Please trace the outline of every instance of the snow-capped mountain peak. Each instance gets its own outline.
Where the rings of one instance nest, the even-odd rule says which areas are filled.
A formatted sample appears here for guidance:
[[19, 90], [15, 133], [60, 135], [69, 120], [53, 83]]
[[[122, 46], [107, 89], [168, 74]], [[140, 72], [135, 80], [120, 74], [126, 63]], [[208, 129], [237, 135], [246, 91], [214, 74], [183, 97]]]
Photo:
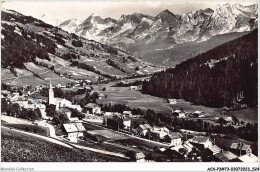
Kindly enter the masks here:
[[[258, 4], [254, 3], [247, 5], [236, 3], [227, 3], [223, 4], [219, 4], [215, 9], [205, 8], [207, 9], [200, 9], [183, 14], [173, 14], [170, 10], [166, 9], [161, 12], [157, 15], [153, 17], [142, 13], [124, 14], [117, 20], [110, 18], [103, 19], [95, 13], [91, 14], [85, 21], [79, 24], [75, 22], [59, 26], [63, 28], [69, 27], [74, 32], [89, 39], [93, 39], [97, 41], [102, 41], [111, 45], [120, 44], [121, 48], [126, 48], [128, 42], [132, 43], [142, 41], [146, 43], [152, 43], [159, 40], [170, 39], [177, 43], [181, 43], [199, 40], [206, 40], [216, 35], [234, 32], [242, 32], [249, 31], [257, 27], [258, 19]], [[70, 24], [71, 26], [66, 26]], [[122, 45], [126, 46], [122, 47]]]

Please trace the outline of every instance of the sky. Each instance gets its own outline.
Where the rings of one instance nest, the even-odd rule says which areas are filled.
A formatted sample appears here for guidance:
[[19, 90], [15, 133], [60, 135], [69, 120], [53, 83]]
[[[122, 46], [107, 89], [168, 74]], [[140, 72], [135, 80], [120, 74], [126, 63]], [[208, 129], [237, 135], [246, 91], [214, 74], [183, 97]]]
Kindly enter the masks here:
[[[12, 9], [26, 15], [32, 16], [40, 19], [43, 13], [54, 20], [66, 21], [64, 20], [75, 18], [80, 20], [84, 20], [93, 13], [95, 13], [102, 17], [102, 18], [111, 17], [115, 19], [119, 19], [122, 14], [142, 13], [150, 15], [155, 16], [165, 9], [167, 9], [176, 14], [181, 14], [200, 9], [210, 8], [215, 9], [218, 4], [228, 2], [208, 2], [190, 1], [186, 2], [160, 1], [162, 2], [154, 1], [147, 2], [141, 1], [132, 2], [130, 1], [104, 2], [98, 1], [100, 2], [88, 1], [90, 2], [78, 1], [74, 2], [70, 1], [56, 2], [46, 1], [30, 2], [26, 1], [22, 2], [17, 1], [9, 2], [2, 2], [2, 8], [8, 9]], [[248, 2], [244, 2], [244, 4], [252, 4], [252, 1]]]

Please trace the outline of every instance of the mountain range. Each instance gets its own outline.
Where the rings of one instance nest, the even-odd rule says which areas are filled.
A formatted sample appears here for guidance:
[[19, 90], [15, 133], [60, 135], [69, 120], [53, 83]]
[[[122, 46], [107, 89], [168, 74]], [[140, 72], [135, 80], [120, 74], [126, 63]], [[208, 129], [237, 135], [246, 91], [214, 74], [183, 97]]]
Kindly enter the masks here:
[[192, 11], [181, 15], [175, 14], [168, 10], [164, 10], [155, 17], [139, 13], [136, 13], [128, 15], [123, 15], [117, 20], [110, 18], [103, 19], [96, 14], [93, 14], [84, 21], [80, 22], [75, 19], [68, 20], [58, 25], [65, 30], [75, 33], [86, 38], [104, 42], [111, 45], [116, 45], [122, 48], [127, 48], [129, 44], [137, 42], [143, 42], [147, 44], [155, 42], [159, 40], [170, 39], [177, 44], [194, 41], [204, 41], [216, 35], [234, 32], [239, 32], [250, 31], [257, 27], [258, 19], [258, 11], [257, 4], [246, 6], [239, 4], [231, 4], [230, 3], [218, 5], [214, 10], [209, 8], [202, 10]]

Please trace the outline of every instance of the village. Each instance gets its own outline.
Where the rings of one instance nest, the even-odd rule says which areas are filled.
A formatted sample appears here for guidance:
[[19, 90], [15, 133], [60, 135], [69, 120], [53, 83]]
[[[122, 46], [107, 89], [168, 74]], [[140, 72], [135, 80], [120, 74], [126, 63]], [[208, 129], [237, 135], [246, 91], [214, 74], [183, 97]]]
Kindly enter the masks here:
[[[101, 110], [106, 107], [97, 103], [92, 99], [105, 99], [107, 95], [101, 92], [94, 92], [90, 83], [63, 86], [59, 84], [52, 86], [51, 80], [49, 87], [38, 86], [32, 89], [25, 85], [22, 89], [13, 87], [5, 90], [1, 89], [2, 106], [4, 100], [7, 107], [18, 103], [18, 109], [24, 109], [38, 113], [33, 113], [32, 117], [19, 116], [19, 112], [14, 113], [11, 111], [6, 110], [2, 107], [2, 120], [7, 116], [12, 116], [16, 118], [23, 118], [32, 122], [32, 124], [49, 129], [49, 136], [74, 147], [82, 149], [90, 149], [98, 152], [99, 149], [109, 152], [113, 155], [125, 158], [131, 161], [142, 162], [165, 161], [186, 161], [229, 162], [258, 162], [258, 157], [252, 153], [256, 151], [251, 145], [239, 140], [228, 145], [223, 146], [222, 141], [224, 134], [214, 133], [219, 136], [217, 142], [205, 132], [201, 132], [166, 126], [161, 124], [157, 126], [148, 122], [137, 110], [132, 110], [127, 108], [114, 111], [109, 111]], [[75, 99], [71, 101], [64, 98], [54, 96], [56, 87], [64, 92], [75, 89], [77, 90], [84, 89], [83, 93], [87, 92], [91, 101], [79, 104], [82, 100], [76, 101]], [[197, 118], [204, 118], [208, 115], [201, 111], [197, 110], [192, 113], [188, 113], [181, 109], [172, 109], [172, 116], [176, 119]], [[244, 126], [241, 122], [230, 117], [219, 118], [214, 116], [213, 121], [219, 121], [227, 126]], [[127, 87], [131, 90], [138, 91], [142, 89], [141, 85], [133, 86], [131, 85]], [[178, 100], [174, 99], [167, 99], [168, 105], [176, 104]], [[48, 97], [42, 96], [43, 90], [48, 90]]]

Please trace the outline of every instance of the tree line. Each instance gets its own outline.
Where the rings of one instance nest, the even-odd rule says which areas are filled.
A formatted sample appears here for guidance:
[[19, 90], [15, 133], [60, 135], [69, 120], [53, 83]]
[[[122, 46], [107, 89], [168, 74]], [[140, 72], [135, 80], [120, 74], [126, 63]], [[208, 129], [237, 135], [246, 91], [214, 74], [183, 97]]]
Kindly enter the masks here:
[[171, 98], [184, 99], [191, 102], [211, 107], [221, 107], [225, 106], [229, 107], [233, 105], [238, 93], [243, 92], [244, 96], [243, 102], [249, 106], [256, 106], [258, 99], [257, 101], [258, 60], [258, 43], [257, 39], [258, 31], [255, 30], [250, 33], [242, 37], [216, 47], [211, 50], [201, 54], [182, 63], [173, 68], [168, 69], [155, 75], [148, 81], [143, 81], [143, 93], [149, 94], [155, 96], [167, 98]]

